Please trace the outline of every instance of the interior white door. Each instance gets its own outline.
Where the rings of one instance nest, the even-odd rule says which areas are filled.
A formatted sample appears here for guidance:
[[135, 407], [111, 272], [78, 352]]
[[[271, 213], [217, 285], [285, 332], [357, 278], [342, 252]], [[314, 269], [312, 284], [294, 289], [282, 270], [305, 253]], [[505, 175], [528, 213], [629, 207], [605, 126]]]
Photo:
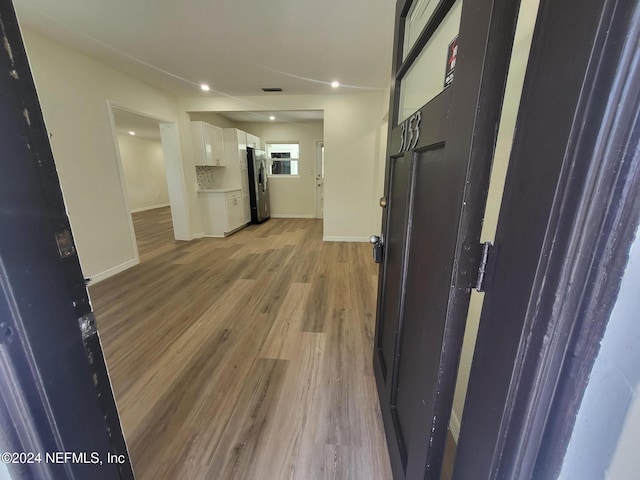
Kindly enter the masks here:
[[315, 170], [316, 174], [316, 218], [323, 218], [324, 190], [324, 146], [323, 142], [316, 142], [316, 166]]

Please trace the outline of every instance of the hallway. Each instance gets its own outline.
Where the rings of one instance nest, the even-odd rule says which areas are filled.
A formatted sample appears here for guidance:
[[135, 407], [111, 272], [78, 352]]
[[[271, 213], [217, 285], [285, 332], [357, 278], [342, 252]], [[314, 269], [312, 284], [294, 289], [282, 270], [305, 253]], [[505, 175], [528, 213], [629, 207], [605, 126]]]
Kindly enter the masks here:
[[163, 208], [133, 215], [142, 264], [89, 288], [122, 422], [137, 479], [149, 479], [383, 479], [391, 478], [371, 362], [374, 330], [377, 272], [368, 244], [322, 242], [321, 220], [295, 219], [272, 219], [262, 225], [250, 226], [226, 239], [207, 238], [189, 242], [173, 241], [169, 208]]

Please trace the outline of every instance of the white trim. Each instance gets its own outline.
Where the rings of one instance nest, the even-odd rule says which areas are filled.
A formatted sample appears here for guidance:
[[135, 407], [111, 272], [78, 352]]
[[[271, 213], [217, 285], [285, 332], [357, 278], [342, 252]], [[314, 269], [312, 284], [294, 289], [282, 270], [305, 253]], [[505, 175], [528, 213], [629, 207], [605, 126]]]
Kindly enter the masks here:
[[225, 238], [237, 232], [246, 227], [249, 223], [240, 226], [228, 232], [224, 232], [222, 235], [216, 234], [205, 234], [203, 233], [199, 235], [204, 238]]
[[[120, 149], [115, 122], [115, 118], [113, 110], [113, 103], [107, 98], [107, 107], [111, 130], [115, 158], [118, 175], [120, 182], [121, 192], [126, 212], [130, 213], [127, 216], [131, 244], [133, 248], [134, 256], [134, 260], [139, 263], [139, 253], [131, 212], [129, 205], [128, 195], [124, 173], [124, 169], [121, 156]], [[110, 268], [107, 272], [111, 270]]]
[[204, 232], [199, 232], [201, 233], [193, 234], [192, 239], [192, 240], [196, 239], [200, 239], [204, 237], [206, 237], [205, 236]]
[[131, 108], [130, 107], [113, 100], [107, 98], [107, 101], [110, 107], [114, 107], [120, 110], [123, 110], [131, 113], [149, 118], [159, 122], [160, 123], [175, 123], [176, 121], [145, 112]]
[[90, 285], [97, 283], [115, 275], [135, 266], [141, 263], [137, 257], [126, 262], [106, 270], [98, 274], [91, 276]]
[[316, 218], [314, 214], [273, 214], [274, 213], [270, 214], [271, 219], [272, 218], [284, 218], [282, 219], [289, 218]]
[[460, 422], [456, 415], [454, 411], [453, 412], [452, 410], [449, 424], [449, 428], [455, 440], [455, 441], [457, 445], [459, 437], [460, 431]]
[[369, 237], [352, 237], [332, 236], [323, 236], [323, 241], [328, 242], [369, 242]]
[[[321, 156], [322, 158], [322, 150], [324, 146], [324, 140], [316, 141], [315, 153], [314, 170], [315, 185], [314, 190], [315, 217], [320, 219], [324, 217], [324, 204], [323, 206], [322, 215], [320, 215], [319, 203], [318, 198], [318, 183], [317, 183], [320, 172], [318, 170], [318, 163], [322, 163]], [[323, 194], [324, 192], [324, 177], [322, 178], [323, 184]]]
[[163, 203], [165, 204], [161, 204], [140, 208], [139, 208], [131, 210], [131, 213], [139, 213], [139, 212], [151, 210], [166, 207], [171, 205], [168, 203]]
[[179, 127], [177, 122], [170, 123], [160, 123], [159, 126], [165, 166], [166, 177], [172, 213], [172, 220], [174, 236], [175, 240], [191, 240], [193, 235], [192, 231], [190, 207], [187, 188], [185, 180], [185, 166], [182, 157], [182, 151]]

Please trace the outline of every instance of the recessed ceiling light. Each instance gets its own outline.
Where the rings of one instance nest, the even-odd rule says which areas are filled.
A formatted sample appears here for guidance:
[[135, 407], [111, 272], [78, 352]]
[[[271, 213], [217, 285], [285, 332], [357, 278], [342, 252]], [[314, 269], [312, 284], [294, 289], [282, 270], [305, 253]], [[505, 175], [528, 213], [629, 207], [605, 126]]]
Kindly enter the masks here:
[[210, 89], [209, 85], [203, 83], [203, 84], [200, 85], [201, 90], [206, 92], [210, 90]]
[[134, 131], [130, 131], [128, 132], [130, 136], [131, 134], [132, 136], [136, 134]]
[[338, 88], [340, 85], [339, 81], [332, 81], [331, 86], [334, 88]]
[[275, 119], [275, 116], [272, 115], [268, 118], [272, 121], [276, 120]]

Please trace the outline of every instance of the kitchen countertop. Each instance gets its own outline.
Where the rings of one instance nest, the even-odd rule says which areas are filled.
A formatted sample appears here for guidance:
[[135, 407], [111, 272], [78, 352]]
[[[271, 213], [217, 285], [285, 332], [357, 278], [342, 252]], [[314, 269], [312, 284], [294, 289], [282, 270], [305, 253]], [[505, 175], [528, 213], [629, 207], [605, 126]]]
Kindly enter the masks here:
[[224, 188], [220, 189], [198, 189], [197, 192], [200, 193], [222, 193], [236, 191], [241, 191], [241, 188]]

